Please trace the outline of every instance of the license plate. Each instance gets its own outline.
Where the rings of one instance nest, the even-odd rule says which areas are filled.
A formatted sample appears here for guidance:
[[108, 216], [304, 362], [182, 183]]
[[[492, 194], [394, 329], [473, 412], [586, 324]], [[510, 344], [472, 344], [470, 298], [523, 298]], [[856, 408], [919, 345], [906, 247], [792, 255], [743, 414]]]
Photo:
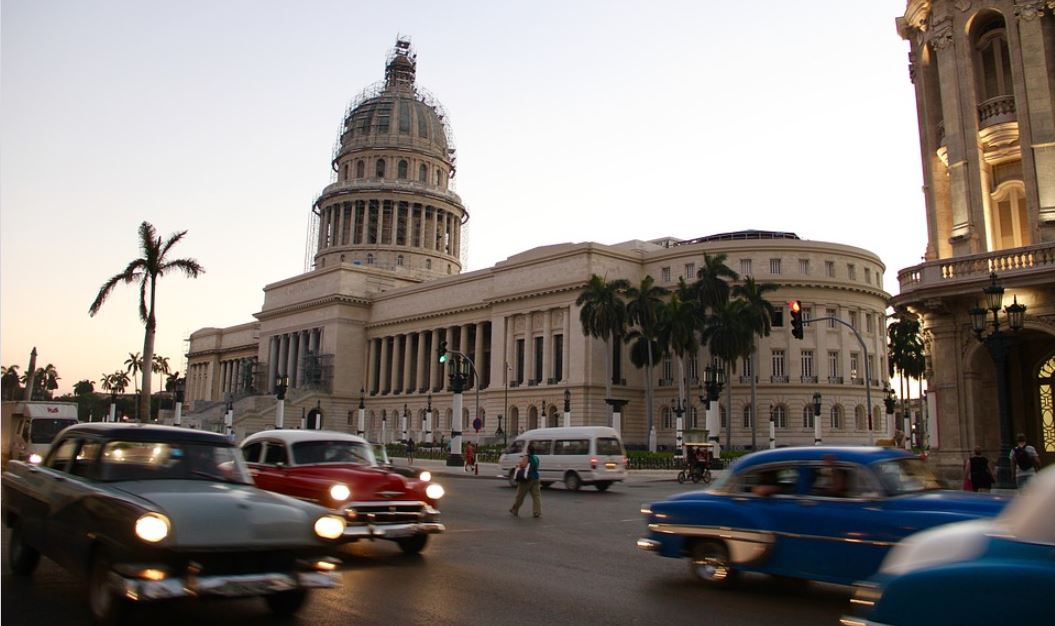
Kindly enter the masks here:
[[612, 470], [616, 469], [617, 465], [618, 464], [614, 463], [609, 462], [605, 464], [606, 469]]

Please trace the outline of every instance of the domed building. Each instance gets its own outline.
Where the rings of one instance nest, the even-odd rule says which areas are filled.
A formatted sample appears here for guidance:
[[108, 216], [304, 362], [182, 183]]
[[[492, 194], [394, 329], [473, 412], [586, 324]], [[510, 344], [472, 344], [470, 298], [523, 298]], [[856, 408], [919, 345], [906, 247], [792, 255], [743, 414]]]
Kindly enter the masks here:
[[[316, 426], [362, 433], [374, 440], [442, 441], [465, 432], [478, 441], [500, 441], [523, 430], [550, 425], [615, 425], [632, 447], [648, 444], [646, 386], [653, 387], [654, 438], [661, 449], [675, 447], [679, 418], [685, 428], [705, 428], [704, 370], [725, 366], [704, 350], [687, 358], [684, 374], [668, 359], [658, 359], [648, 386], [646, 370], [632, 367], [626, 345], [611, 346], [583, 332], [576, 300], [593, 274], [638, 283], [648, 275], [668, 289], [695, 278], [707, 255], [725, 254], [732, 270], [779, 287], [769, 296], [778, 311], [771, 336], [759, 339], [758, 362], [743, 358], [718, 401], [710, 402], [712, 422], [720, 422], [723, 439], [736, 446], [768, 445], [768, 421], [773, 420], [778, 445], [813, 444], [817, 407], [825, 443], [865, 443], [890, 435], [892, 424], [882, 406], [887, 368], [882, 260], [867, 250], [841, 244], [803, 240], [791, 233], [748, 231], [690, 239], [668, 238], [606, 245], [592, 242], [548, 244], [518, 253], [488, 268], [463, 273], [463, 234], [469, 213], [449, 185], [455, 174], [455, 155], [446, 114], [435, 99], [416, 84], [416, 59], [408, 41], [400, 40], [386, 61], [384, 81], [365, 90], [348, 107], [331, 163], [336, 179], [323, 190], [312, 209], [312, 266], [308, 271], [264, 286], [264, 303], [252, 322], [233, 327], [199, 329], [190, 337], [186, 423], [220, 431], [225, 410], [233, 410], [233, 430], [238, 437], [273, 426], [281, 419], [285, 427]], [[465, 355], [471, 364], [461, 412], [457, 412], [450, 382], [452, 364], [438, 362], [442, 347]], [[806, 318], [828, 319], [807, 325], [801, 340], [793, 337], [784, 301], [801, 300]], [[679, 377], [688, 389], [688, 405], [677, 403]], [[758, 385], [752, 402], [751, 380]]]

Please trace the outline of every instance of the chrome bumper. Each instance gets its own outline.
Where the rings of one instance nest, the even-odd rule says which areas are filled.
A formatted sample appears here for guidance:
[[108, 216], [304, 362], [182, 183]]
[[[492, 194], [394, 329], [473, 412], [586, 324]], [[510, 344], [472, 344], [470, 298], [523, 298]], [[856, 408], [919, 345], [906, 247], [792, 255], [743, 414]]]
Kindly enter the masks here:
[[118, 589], [122, 589], [126, 598], [135, 601], [147, 601], [196, 596], [240, 597], [264, 595], [298, 589], [336, 587], [339, 576], [334, 572], [265, 573], [244, 575], [175, 577], [157, 581], [127, 578], [113, 572], [112, 576]]
[[359, 539], [363, 538], [376, 539], [395, 539], [408, 537], [421, 534], [439, 534], [445, 532], [445, 527], [442, 523], [434, 522], [410, 522], [412, 523], [347, 525], [342, 536], [346, 539]]
[[660, 542], [650, 539], [641, 538], [637, 540], [636, 546], [640, 549], [646, 551], [652, 552], [656, 552], [660, 550]]

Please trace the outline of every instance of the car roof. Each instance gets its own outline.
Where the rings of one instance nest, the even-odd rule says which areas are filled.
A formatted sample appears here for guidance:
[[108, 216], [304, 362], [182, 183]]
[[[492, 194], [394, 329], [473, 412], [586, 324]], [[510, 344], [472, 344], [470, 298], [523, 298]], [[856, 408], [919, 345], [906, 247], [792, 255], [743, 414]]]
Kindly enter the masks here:
[[577, 427], [556, 427], [540, 428], [527, 431], [517, 436], [517, 439], [521, 439], [545, 436], [551, 437], [560, 436], [585, 436], [598, 435], [603, 436], [618, 437], [617, 431], [611, 427], [595, 426], [579, 426]]
[[80, 434], [89, 434], [109, 439], [117, 439], [131, 441], [179, 441], [231, 445], [227, 438], [220, 434], [207, 431], [186, 428], [140, 423], [125, 423], [90, 422], [73, 425], [63, 430], [61, 435]]
[[367, 440], [356, 435], [339, 431], [286, 429], [275, 429], [255, 433], [247, 437], [240, 445], [244, 446], [260, 439], [280, 440], [288, 444], [312, 441], [347, 441], [368, 444]]
[[908, 452], [899, 448], [848, 446], [801, 446], [763, 450], [748, 454], [740, 458], [736, 464], [738, 470], [762, 464], [797, 461], [824, 461], [829, 455], [838, 461], [864, 464], [869, 464], [877, 461], [900, 458], [910, 458], [915, 456]]

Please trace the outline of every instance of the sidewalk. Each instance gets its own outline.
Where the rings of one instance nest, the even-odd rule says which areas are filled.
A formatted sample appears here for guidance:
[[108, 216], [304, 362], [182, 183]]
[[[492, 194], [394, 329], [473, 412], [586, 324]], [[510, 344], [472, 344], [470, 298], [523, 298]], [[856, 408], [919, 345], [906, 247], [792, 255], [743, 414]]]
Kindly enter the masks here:
[[[479, 475], [467, 473], [461, 466], [447, 466], [445, 460], [425, 459], [415, 458], [413, 464], [409, 464], [405, 457], [395, 457], [391, 459], [393, 465], [404, 467], [414, 467], [430, 471], [433, 475], [454, 478], [505, 479], [504, 475], [500, 475], [500, 466], [496, 463], [479, 463]], [[679, 470], [628, 470], [628, 482], [675, 482]], [[712, 474], [715, 479], [724, 474], [725, 470], [713, 470]], [[685, 483], [692, 485], [691, 481]]]

